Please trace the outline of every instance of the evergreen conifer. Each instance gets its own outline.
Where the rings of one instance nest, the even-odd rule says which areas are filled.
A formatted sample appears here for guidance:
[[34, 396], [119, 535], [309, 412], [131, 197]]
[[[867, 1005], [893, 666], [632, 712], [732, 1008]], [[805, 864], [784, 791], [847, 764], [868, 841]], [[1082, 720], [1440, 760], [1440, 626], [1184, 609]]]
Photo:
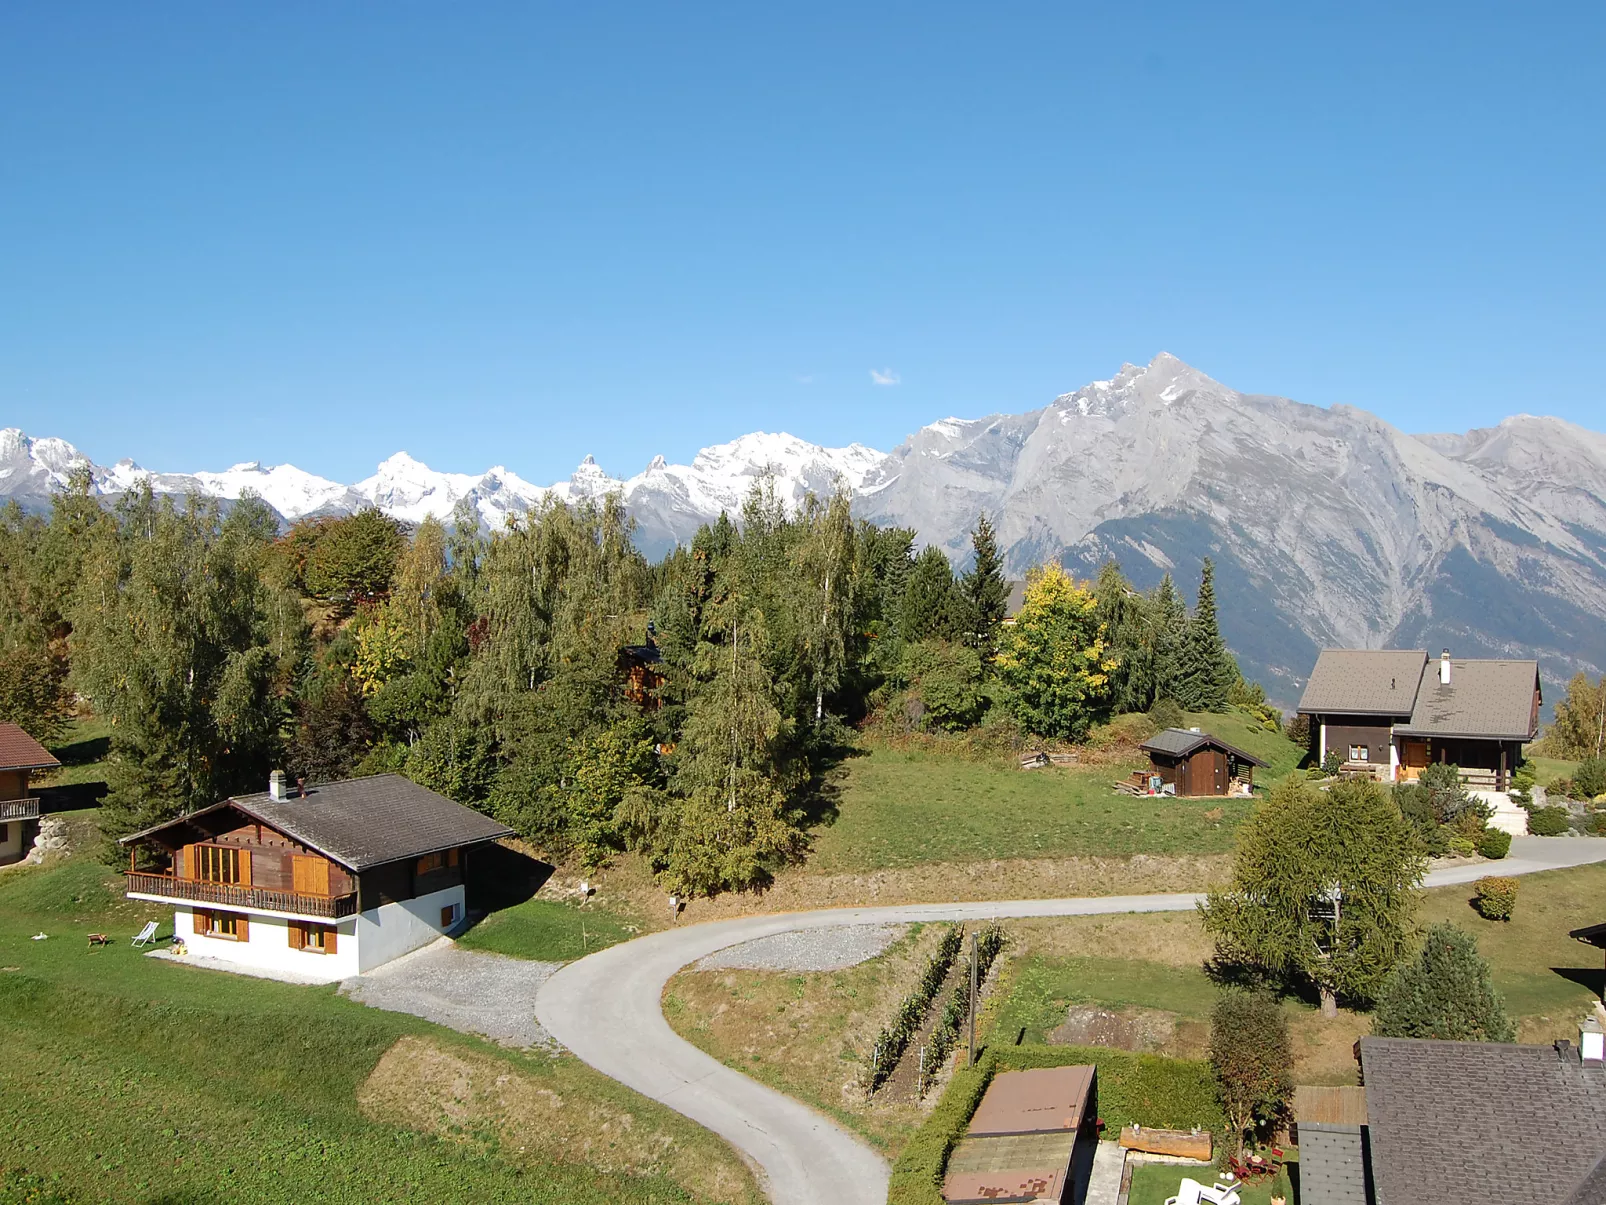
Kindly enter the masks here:
[[1512, 1042], [1516, 1033], [1502, 1001], [1492, 984], [1489, 966], [1479, 954], [1473, 936], [1448, 921], [1430, 927], [1418, 957], [1401, 965], [1384, 985], [1374, 1018], [1374, 1032], [1381, 1036], [1493, 1042]]
[[981, 514], [972, 533], [973, 563], [960, 580], [960, 593], [964, 601], [965, 641], [978, 651], [985, 667], [996, 650], [998, 631], [1006, 615], [1010, 588], [1002, 573], [1002, 561], [993, 527], [985, 514]]
[[1212, 560], [1204, 558], [1197, 605], [1193, 617], [1187, 622], [1181, 643], [1178, 678], [1174, 695], [1186, 711], [1224, 712], [1228, 706], [1228, 693], [1239, 676], [1236, 665], [1219, 632]]

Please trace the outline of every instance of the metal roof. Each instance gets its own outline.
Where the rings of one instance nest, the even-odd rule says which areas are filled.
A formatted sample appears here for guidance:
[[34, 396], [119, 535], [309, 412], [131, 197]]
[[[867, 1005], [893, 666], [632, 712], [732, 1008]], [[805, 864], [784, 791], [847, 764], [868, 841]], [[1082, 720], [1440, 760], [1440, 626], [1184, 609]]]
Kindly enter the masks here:
[[1383, 715], [1405, 717], [1411, 715], [1427, 655], [1426, 650], [1392, 650], [1324, 649], [1319, 656], [1297, 709], [1299, 713]]
[[1206, 732], [1183, 729], [1169, 728], [1163, 730], [1139, 746], [1143, 750], [1174, 757], [1184, 757], [1205, 746], [1213, 746], [1231, 754], [1238, 759], [1263, 768], [1269, 763]]
[[1058, 1131], [1074, 1131], [1080, 1126], [1095, 1073], [1091, 1064], [1064, 1067], [1004, 1072], [994, 1077], [966, 1132], [972, 1136], [1025, 1134]]
[[1606, 1148], [1606, 1069], [1545, 1046], [1364, 1037], [1360, 1040], [1373, 1170], [1380, 1201], [1416, 1205], [1461, 1205], [1468, 1201], [1498, 1201], [1506, 1205], [1558, 1205], [1582, 1186]]
[[186, 823], [224, 808], [233, 808], [358, 872], [389, 862], [514, 835], [513, 829], [394, 773], [307, 787], [306, 796], [272, 800], [267, 792], [233, 797], [213, 806], [122, 838], [125, 844]]
[[1415, 705], [1408, 723], [1394, 727], [1402, 735], [1531, 740], [1538, 724], [1533, 701], [1539, 681], [1536, 660], [1467, 660], [1451, 658], [1451, 684], [1440, 684], [1438, 659], [1431, 660], [1421, 671]]
[[22, 728], [12, 723], [0, 723], [0, 771], [48, 769], [59, 767], [61, 763]]

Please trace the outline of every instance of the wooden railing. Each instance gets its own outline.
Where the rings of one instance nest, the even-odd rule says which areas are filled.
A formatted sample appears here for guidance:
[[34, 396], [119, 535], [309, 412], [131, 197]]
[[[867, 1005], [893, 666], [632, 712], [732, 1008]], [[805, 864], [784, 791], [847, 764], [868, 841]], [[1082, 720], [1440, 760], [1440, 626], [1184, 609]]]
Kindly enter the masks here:
[[126, 892], [206, 904], [213, 904], [245, 910], [272, 911], [334, 919], [356, 914], [356, 893], [327, 897], [254, 887], [178, 878], [167, 874], [125, 871]]
[[0, 800], [0, 822], [19, 820], [36, 819], [40, 816], [40, 800], [36, 797]]

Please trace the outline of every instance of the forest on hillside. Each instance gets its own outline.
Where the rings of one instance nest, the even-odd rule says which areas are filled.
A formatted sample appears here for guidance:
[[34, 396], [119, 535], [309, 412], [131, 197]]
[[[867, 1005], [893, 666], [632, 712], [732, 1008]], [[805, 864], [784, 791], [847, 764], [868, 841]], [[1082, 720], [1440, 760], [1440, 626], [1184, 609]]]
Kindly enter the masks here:
[[869, 718], [926, 731], [988, 730], [1003, 739], [1083, 740], [1092, 726], [1121, 711], [1172, 715], [1265, 701], [1241, 676], [1219, 633], [1208, 560], [1192, 614], [1169, 576], [1151, 593], [1136, 592], [1112, 561], [1093, 582], [1075, 582], [1054, 564], [1030, 574], [1020, 613], [1005, 623], [1009, 594], [991, 526], [979, 518], [969, 568], [957, 576], [939, 548], [915, 549], [916, 533], [854, 520], [846, 492], [789, 509], [761, 482], [735, 518], [723, 516], [654, 565], [632, 543], [632, 524], [617, 497], [574, 506], [552, 501], [487, 535], [472, 512], [408, 529], [377, 511], [302, 521], [282, 534], [268, 508], [250, 496], [224, 510], [214, 500], [129, 494], [107, 510], [79, 480], [42, 516], [0, 510], [0, 715], [50, 741], [74, 713], [93, 712], [112, 725], [103, 827], [112, 838], [261, 785], [273, 766], [309, 783], [393, 771], [500, 818], [550, 855], [594, 866], [627, 849], [643, 854], [668, 890], [690, 895], [751, 887], [805, 851], [823, 777]]

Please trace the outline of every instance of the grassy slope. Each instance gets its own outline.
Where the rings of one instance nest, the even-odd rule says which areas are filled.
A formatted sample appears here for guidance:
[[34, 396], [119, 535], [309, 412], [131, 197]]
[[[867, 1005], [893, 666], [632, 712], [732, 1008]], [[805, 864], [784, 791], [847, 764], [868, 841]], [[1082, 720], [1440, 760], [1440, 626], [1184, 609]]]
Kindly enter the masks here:
[[63, 764], [59, 771], [34, 777], [34, 785], [66, 785], [87, 782], [101, 782], [107, 779], [107, 761], [111, 725], [106, 719], [91, 716], [72, 720], [63, 739], [51, 746], [51, 751]]
[[[565, 1160], [566, 1147], [505, 1149], [494, 1132], [465, 1128], [444, 1140], [365, 1117], [356, 1104], [359, 1091], [386, 1051], [407, 1036], [478, 1058], [499, 1059], [511, 1080], [530, 1081], [587, 1111], [605, 1110], [704, 1165], [733, 1165], [735, 1157], [712, 1135], [569, 1060], [513, 1054], [405, 1016], [372, 1010], [339, 997], [332, 988], [305, 988], [168, 965], [139, 955], [126, 941], [147, 917], [171, 922], [169, 912], [117, 896], [117, 878], [89, 860], [0, 872], [0, 1119], [0, 1131], [16, 1136], [2, 1156], [8, 1169], [60, 1178], [63, 1189], [85, 1200], [164, 1201], [565, 1200], [579, 1202], [669, 1202], [695, 1199], [663, 1174], [611, 1174]], [[118, 944], [89, 952], [82, 935], [98, 929], [115, 934]], [[81, 836], [89, 837], [82, 814], [71, 814]]]
[[[875, 743], [843, 765], [836, 822], [818, 833], [808, 869], [819, 873], [856, 872], [929, 863], [1041, 857], [1212, 854], [1231, 850], [1233, 829], [1250, 807], [1247, 799], [1189, 800], [1134, 798], [1115, 793], [1110, 784], [1127, 770], [1118, 766], [1083, 770], [1051, 769], [1023, 772], [1004, 761], [976, 761], [929, 749], [897, 750]], [[1263, 780], [1292, 769], [1302, 752], [1280, 735], [1256, 728], [1241, 714], [1193, 716], [1190, 721], [1272, 763]], [[1224, 815], [1219, 821], [1205, 816], [1218, 808]]]
[[461, 937], [458, 943], [467, 948], [484, 950], [537, 961], [568, 961], [628, 939], [636, 934], [638, 928], [612, 912], [592, 906], [581, 907], [571, 904], [532, 898], [491, 915]]

